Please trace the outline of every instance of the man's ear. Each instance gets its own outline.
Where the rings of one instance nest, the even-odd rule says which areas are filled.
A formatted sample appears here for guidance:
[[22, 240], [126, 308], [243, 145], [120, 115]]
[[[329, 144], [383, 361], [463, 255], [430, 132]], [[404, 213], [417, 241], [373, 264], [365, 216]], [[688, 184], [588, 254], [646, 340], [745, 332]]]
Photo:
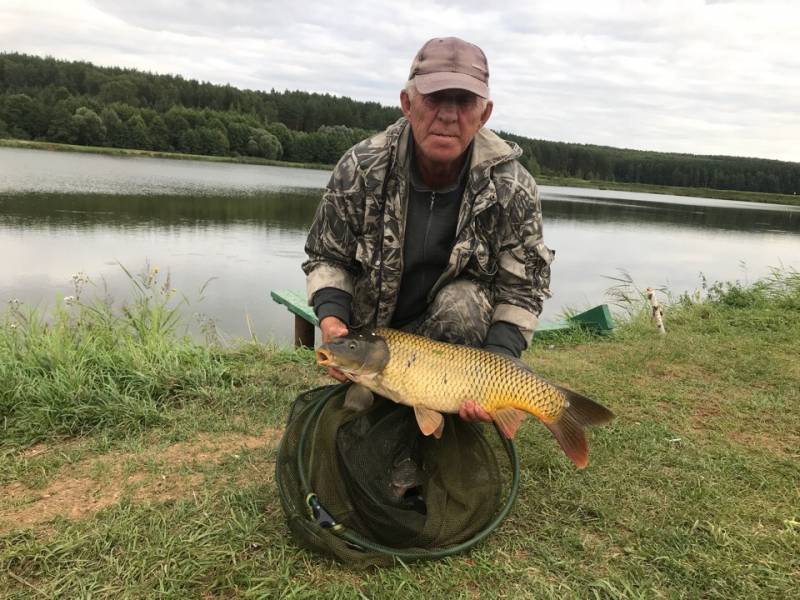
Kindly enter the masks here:
[[406, 117], [406, 118], [410, 117], [411, 103], [410, 99], [406, 90], [401, 90], [400, 95], [400, 99], [401, 107], [402, 111]]
[[484, 126], [489, 119], [492, 113], [493, 109], [493, 102], [490, 100], [488, 100], [485, 108], [482, 113], [481, 118], [481, 126]]

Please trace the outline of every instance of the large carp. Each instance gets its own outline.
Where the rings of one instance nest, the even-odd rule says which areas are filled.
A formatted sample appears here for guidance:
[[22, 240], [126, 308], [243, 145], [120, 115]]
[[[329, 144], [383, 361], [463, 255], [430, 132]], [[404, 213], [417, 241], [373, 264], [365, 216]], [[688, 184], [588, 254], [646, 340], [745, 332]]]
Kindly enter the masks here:
[[366, 406], [371, 400], [373, 392], [413, 408], [421, 431], [426, 435], [441, 436], [444, 422], [442, 413], [457, 413], [463, 402], [470, 400], [476, 402], [491, 416], [505, 436], [512, 438], [527, 412], [535, 415], [551, 431], [566, 454], [581, 469], [588, 463], [588, 448], [583, 430], [585, 426], [607, 423], [614, 417], [611, 411], [590, 399], [541, 379], [520, 361], [476, 348], [435, 341], [428, 338], [392, 329], [380, 328], [369, 334], [349, 334], [322, 344], [316, 351], [318, 364], [338, 369], [359, 386], [351, 386], [347, 399], [351, 406]]

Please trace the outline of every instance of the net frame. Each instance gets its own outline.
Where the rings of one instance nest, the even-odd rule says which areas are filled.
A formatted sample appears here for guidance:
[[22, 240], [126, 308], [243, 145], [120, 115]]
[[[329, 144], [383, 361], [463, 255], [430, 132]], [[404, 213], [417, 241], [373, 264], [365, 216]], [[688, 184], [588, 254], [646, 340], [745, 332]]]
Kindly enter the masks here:
[[[286, 463], [287, 444], [291, 444], [288, 434], [288, 426], [279, 446], [276, 464], [276, 482], [289, 526], [300, 542], [310, 539], [319, 543], [303, 544], [314, 550], [322, 550], [348, 562], [365, 565], [438, 559], [465, 552], [482, 541], [495, 530], [510, 513], [519, 491], [520, 479], [519, 461], [513, 442], [505, 437], [499, 429], [495, 428], [508, 460], [510, 475], [508, 494], [491, 520], [475, 534], [463, 542], [440, 548], [399, 548], [380, 543], [344, 525], [325, 508], [312, 488], [309, 477], [310, 468], [307, 447], [327, 403], [338, 394], [342, 394], [351, 384], [348, 382], [336, 385], [319, 387], [305, 394], [316, 394], [316, 399], [298, 410], [308, 413], [295, 416], [298, 401], [303, 395], [296, 400], [288, 419], [290, 426], [296, 417], [303, 419], [296, 445], [289, 449], [288, 454], [293, 454], [293, 461]], [[292, 469], [292, 474], [297, 477], [303, 501], [301, 506], [296, 494], [289, 489], [281, 471], [288, 467]]]

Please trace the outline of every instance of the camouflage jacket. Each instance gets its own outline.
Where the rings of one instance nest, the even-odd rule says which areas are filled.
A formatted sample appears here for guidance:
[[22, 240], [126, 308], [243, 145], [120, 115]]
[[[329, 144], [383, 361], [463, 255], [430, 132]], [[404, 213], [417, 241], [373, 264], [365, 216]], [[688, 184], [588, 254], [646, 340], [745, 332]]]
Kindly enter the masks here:
[[[403, 241], [409, 181], [408, 146], [411, 129], [404, 117], [384, 131], [358, 144], [346, 152], [335, 168], [316, 213], [305, 247], [309, 259], [302, 265], [307, 277], [307, 291], [309, 304], [316, 291], [326, 287], [338, 288], [353, 295], [351, 328], [386, 326], [392, 320], [403, 271]], [[431, 290], [428, 301], [446, 284], [458, 277], [465, 277], [485, 285], [493, 299], [494, 311], [491, 321], [505, 321], [517, 325], [528, 343], [537, 324], [545, 297], [549, 297], [550, 266], [554, 253], [543, 244], [540, 199], [534, 178], [516, 161], [522, 151], [514, 144], [503, 140], [485, 127], [475, 137], [467, 183], [460, 209], [455, 240], [446, 269]]]

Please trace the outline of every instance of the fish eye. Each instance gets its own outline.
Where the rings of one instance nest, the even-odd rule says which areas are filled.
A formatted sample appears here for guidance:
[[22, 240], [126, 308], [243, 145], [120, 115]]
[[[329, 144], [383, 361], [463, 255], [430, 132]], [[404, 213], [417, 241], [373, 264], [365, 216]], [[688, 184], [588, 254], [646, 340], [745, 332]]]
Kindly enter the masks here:
[[354, 350], [356, 349], [356, 343], [352, 341], [351, 341], [349, 345], [349, 349]]

